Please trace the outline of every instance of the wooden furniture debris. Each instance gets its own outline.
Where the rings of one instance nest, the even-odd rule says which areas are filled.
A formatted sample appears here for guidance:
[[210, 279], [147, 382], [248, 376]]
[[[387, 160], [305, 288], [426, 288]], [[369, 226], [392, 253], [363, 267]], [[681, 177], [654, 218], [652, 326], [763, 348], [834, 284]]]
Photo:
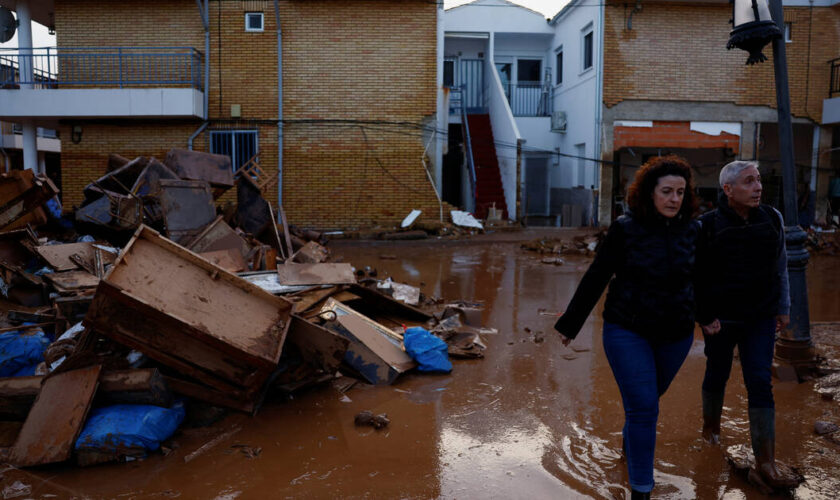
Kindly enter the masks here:
[[[67, 271], [81, 268], [71, 257], [76, 254], [83, 260], [89, 263], [94, 263], [96, 249], [93, 243], [87, 242], [81, 242], [77, 243], [70, 243], [55, 245], [44, 245], [35, 247], [35, 251], [56, 271]], [[106, 251], [102, 255], [105, 264], [113, 263], [116, 259], [117, 255]]]
[[84, 324], [98, 333], [137, 350], [183, 374], [238, 399], [252, 399], [259, 392], [278, 362], [289, 325], [292, 305], [283, 298], [277, 297], [207, 261], [165, 238], [150, 228], [142, 226], [124, 249], [112, 269], [100, 283]]
[[336, 334], [297, 315], [293, 315], [288, 337], [288, 341], [296, 345], [305, 359], [325, 373], [330, 374], [336, 373], [344, 357], [350, 342], [349, 340]]
[[184, 244], [185, 247], [196, 253], [203, 253], [231, 249], [237, 249], [243, 257], [247, 257], [251, 251], [251, 245], [226, 223], [224, 222], [223, 217], [219, 216], [192, 239]]
[[218, 198], [224, 191], [234, 186], [233, 171], [230, 156], [177, 148], [173, 148], [167, 153], [164, 163], [182, 179], [204, 181], [208, 182], [215, 191], [214, 197]]
[[55, 196], [59, 191], [49, 178], [35, 175], [31, 170], [15, 170], [0, 175], [0, 230], [11, 230], [24, 227], [28, 224], [39, 225], [47, 222], [47, 217], [42, 205]]
[[281, 284], [288, 285], [321, 285], [344, 284], [355, 283], [356, 279], [350, 264], [346, 263], [329, 263], [309, 264], [287, 263], [277, 267], [278, 280]]
[[333, 299], [329, 299], [322, 309], [322, 313], [330, 311], [336, 313], [336, 318], [323, 324], [326, 328], [350, 340], [348, 348], [343, 361], [371, 384], [390, 384], [402, 373], [415, 367], [417, 365], [400, 346], [398, 338], [393, 332], [353, 311]]
[[158, 179], [158, 198], [168, 237], [177, 243], [191, 239], [217, 217], [215, 207], [209, 184], [204, 181]]
[[52, 376], [45, 380], [10, 454], [9, 461], [16, 466], [32, 466], [65, 461], [70, 458], [74, 444], [81, 430], [97, 388], [101, 366], [96, 365], [65, 372]]
[[60, 292], [70, 292], [79, 290], [92, 289], [96, 288], [99, 283], [100, 279], [86, 271], [82, 270], [69, 271], [45, 274], [44, 277]]
[[329, 256], [329, 251], [323, 246], [313, 241], [309, 241], [292, 256], [292, 261], [300, 263], [321, 263], [327, 260]]

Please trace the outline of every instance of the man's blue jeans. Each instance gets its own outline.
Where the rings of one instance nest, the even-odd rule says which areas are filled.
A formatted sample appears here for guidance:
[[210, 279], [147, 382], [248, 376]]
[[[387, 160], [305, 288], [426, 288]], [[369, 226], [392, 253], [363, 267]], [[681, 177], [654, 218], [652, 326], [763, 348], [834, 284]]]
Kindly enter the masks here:
[[659, 397], [665, 392], [687, 356], [694, 338], [690, 334], [683, 339], [672, 343], [656, 343], [618, 325], [605, 321], [603, 331], [603, 343], [606, 355], [621, 393], [625, 414], [625, 424], [623, 430], [625, 450], [631, 487], [638, 492], [650, 492], [654, 485], [653, 474], [657, 419], [659, 412]]
[[774, 408], [774, 401], [772, 393], [771, 370], [775, 344], [775, 331], [776, 321], [774, 316], [760, 320], [749, 322], [735, 322], [721, 321], [721, 331], [714, 335], [704, 335], [705, 343], [705, 352], [707, 359], [705, 375], [702, 387], [704, 391], [723, 394], [731, 371], [734, 349], [737, 344], [744, 381], [747, 391], [749, 408]]

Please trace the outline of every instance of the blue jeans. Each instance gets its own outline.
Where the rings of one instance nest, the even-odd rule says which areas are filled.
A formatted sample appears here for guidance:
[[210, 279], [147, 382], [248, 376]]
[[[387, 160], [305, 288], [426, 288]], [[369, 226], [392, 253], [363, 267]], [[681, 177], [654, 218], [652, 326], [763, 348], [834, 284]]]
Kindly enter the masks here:
[[776, 322], [774, 316], [760, 320], [749, 322], [735, 322], [721, 321], [721, 331], [713, 336], [705, 335], [705, 352], [707, 359], [705, 375], [702, 387], [706, 392], [724, 393], [731, 370], [734, 349], [737, 344], [744, 381], [747, 391], [749, 408], [774, 408], [774, 401], [772, 393], [771, 372], [775, 343], [775, 330]]
[[693, 340], [692, 334], [674, 343], [656, 343], [616, 324], [605, 322], [603, 330], [603, 343], [606, 355], [621, 393], [625, 414], [623, 433], [628, 470], [631, 487], [638, 492], [650, 492], [654, 485], [653, 474], [657, 419], [659, 412], [659, 397], [665, 392], [687, 356]]

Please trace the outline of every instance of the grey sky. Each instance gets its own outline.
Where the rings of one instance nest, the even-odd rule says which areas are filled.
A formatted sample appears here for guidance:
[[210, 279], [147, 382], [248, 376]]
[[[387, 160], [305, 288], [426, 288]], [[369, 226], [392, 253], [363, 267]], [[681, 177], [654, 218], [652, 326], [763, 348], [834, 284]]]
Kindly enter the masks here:
[[[541, 13], [548, 18], [552, 17], [564, 7], [569, 0], [511, 0], [511, 3], [519, 4]], [[474, 0], [444, 0], [444, 7], [448, 8], [469, 3]]]

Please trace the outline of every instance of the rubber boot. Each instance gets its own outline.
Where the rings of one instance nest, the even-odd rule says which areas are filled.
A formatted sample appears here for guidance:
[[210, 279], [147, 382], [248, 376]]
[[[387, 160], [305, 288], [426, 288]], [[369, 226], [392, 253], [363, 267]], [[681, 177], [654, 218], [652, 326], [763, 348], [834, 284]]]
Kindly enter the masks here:
[[775, 408], [749, 408], [751, 442], [756, 462], [756, 468], [761, 477], [767, 485], [775, 489], [793, 488], [797, 486], [800, 482], [795, 478], [781, 476], [776, 468], [775, 457]]
[[702, 437], [706, 442], [713, 445], [717, 445], [720, 443], [721, 423], [721, 418], [724, 399], [724, 392], [710, 392], [702, 389], [703, 424]]
[[648, 500], [652, 497], [650, 492], [640, 492], [635, 490], [631, 490], [631, 500]]

